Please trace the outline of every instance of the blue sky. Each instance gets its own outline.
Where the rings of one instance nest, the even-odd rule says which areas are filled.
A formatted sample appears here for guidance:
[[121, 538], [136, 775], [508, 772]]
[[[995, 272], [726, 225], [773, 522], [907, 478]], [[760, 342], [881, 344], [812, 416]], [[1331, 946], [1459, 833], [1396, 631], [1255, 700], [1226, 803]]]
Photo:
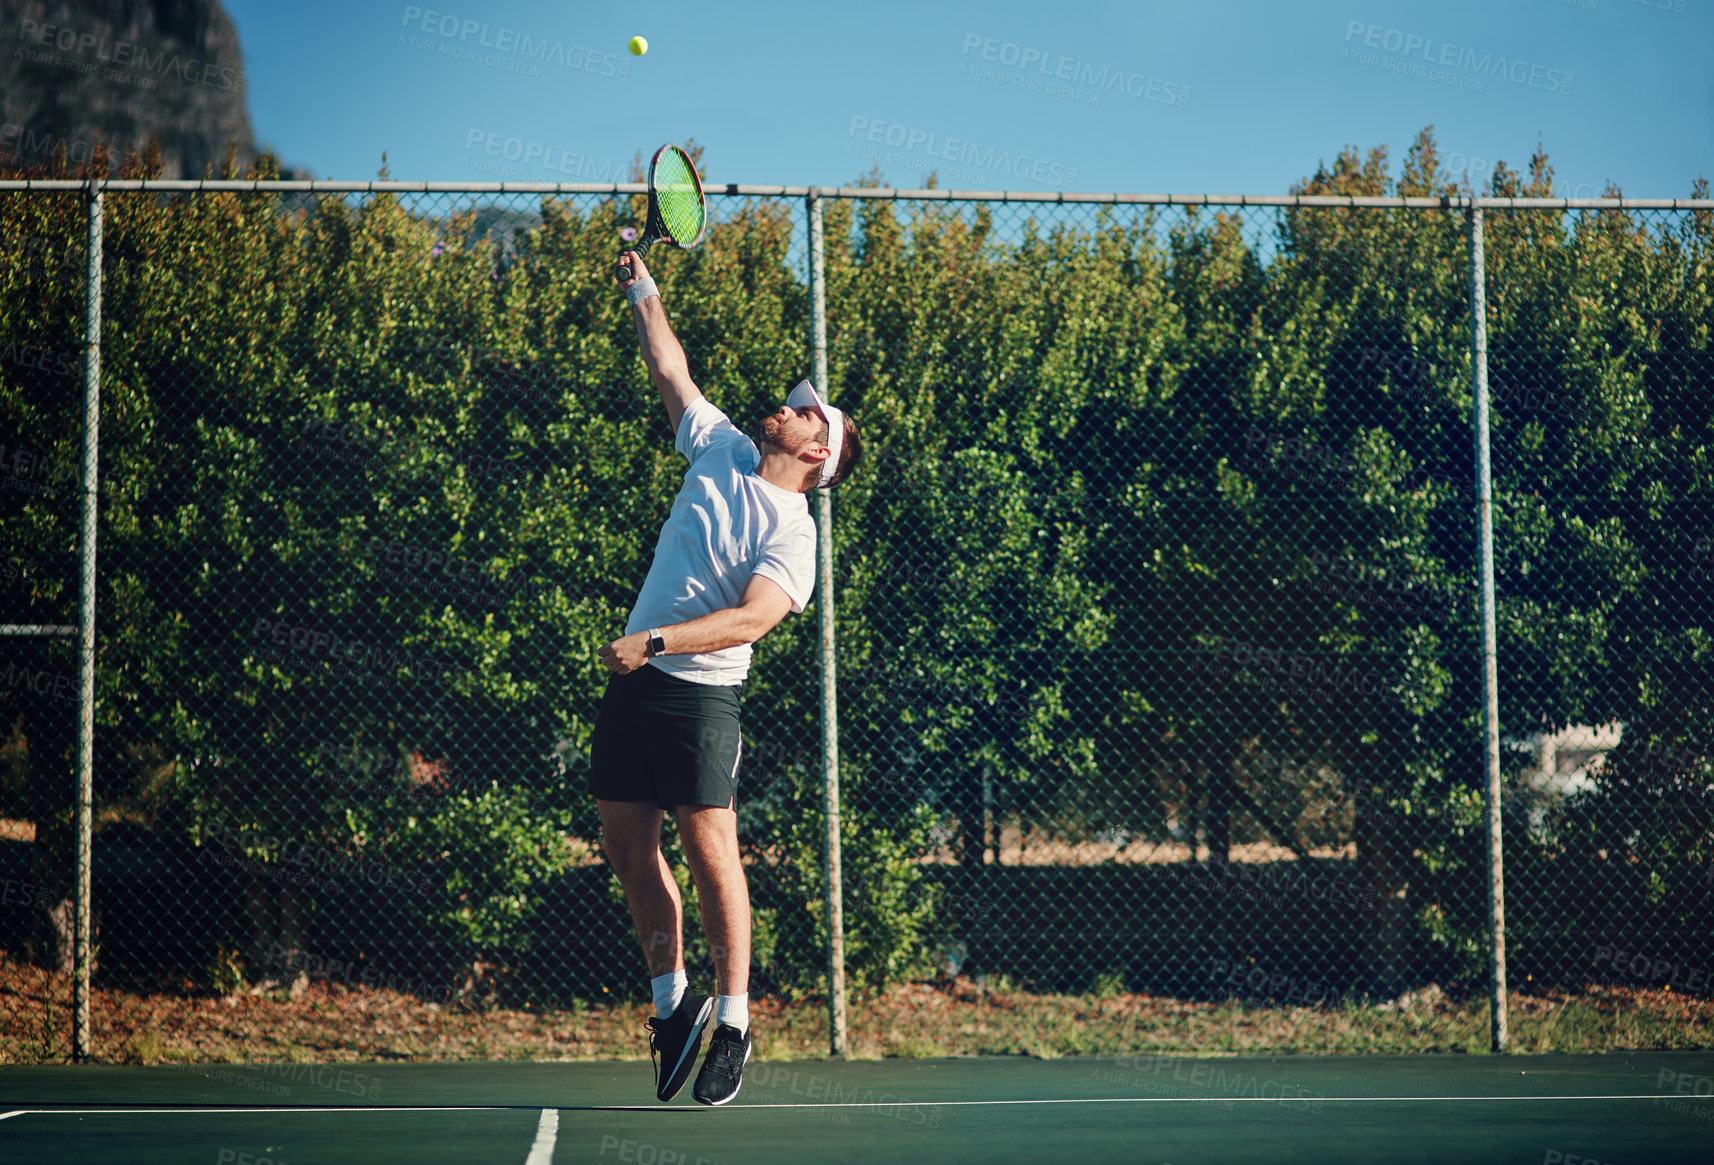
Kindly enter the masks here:
[[[1279, 193], [1345, 146], [1389, 146], [1394, 174], [1417, 131], [1432, 123], [1444, 157], [1482, 183], [1497, 159], [1521, 169], [1540, 140], [1554, 163], [1558, 193], [1592, 197], [1611, 179], [1632, 196], [1681, 196], [1714, 166], [1714, 0], [1455, 0], [1439, 4], [1316, 0], [1306, 3], [992, 3], [980, 5], [655, 2], [645, 6], [520, 0], [447, 0], [447, 5], [226, 0], [246, 56], [251, 117], [258, 140], [322, 178], [373, 178], [385, 153], [395, 179], [622, 181], [632, 156], [665, 141], [698, 140], [713, 181], [841, 185], [879, 164], [889, 185], [918, 186], [931, 169], [951, 188]], [[639, 59], [624, 50], [632, 34], [647, 36], [651, 50]]]

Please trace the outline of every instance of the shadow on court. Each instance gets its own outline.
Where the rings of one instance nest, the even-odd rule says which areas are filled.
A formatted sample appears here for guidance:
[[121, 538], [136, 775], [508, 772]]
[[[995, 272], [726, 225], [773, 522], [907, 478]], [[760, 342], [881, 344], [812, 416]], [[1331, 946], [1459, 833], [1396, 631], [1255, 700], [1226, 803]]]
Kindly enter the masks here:
[[694, 1104], [687, 1088], [672, 1105], [655, 1104], [648, 1063], [514, 1063], [20, 1067], [0, 1069], [0, 1159], [9, 1162], [201, 1162], [210, 1165], [311, 1165], [318, 1162], [593, 1162], [629, 1165], [749, 1165], [778, 1162], [1034, 1162], [1109, 1161], [1225, 1165], [1236, 1162], [1517, 1162], [1532, 1165], [1607, 1165], [1714, 1161], [1714, 1053], [1641, 1052], [1595, 1056], [1505, 1057], [1275, 1057], [1196, 1059], [1147, 1054], [1043, 1060], [995, 1058], [910, 1061], [751, 1063], [738, 1101], [716, 1110]]

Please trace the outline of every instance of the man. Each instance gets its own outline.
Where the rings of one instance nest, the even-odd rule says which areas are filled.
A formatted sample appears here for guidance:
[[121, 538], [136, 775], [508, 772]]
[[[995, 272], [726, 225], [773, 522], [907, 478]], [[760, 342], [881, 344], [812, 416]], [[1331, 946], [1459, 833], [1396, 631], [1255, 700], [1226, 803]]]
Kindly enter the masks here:
[[[738, 692], [749, 666], [752, 645], [791, 612], [803, 611], [814, 584], [817, 545], [805, 494], [843, 481], [862, 457], [856, 427], [803, 380], [792, 390], [786, 406], [761, 420], [757, 446], [708, 401], [691, 379], [684, 351], [671, 330], [657, 289], [637, 254], [620, 257], [635, 277], [621, 282], [631, 303], [643, 357], [689, 465], [625, 632], [597, 652], [611, 675], [593, 733], [590, 790], [599, 804], [606, 856], [621, 881], [652, 979], [656, 1017], [649, 1021], [651, 1057], [659, 1056], [656, 1096], [664, 1102], [678, 1094], [694, 1065], [706, 1029], [713, 1024], [707, 1056], [692, 1092], [698, 1102], [717, 1106], [735, 1098], [752, 1045], [747, 1008], [751, 932], [748, 893], [736, 835], [735, 792], [741, 747]], [[716, 965], [717, 999], [690, 992], [683, 958], [682, 899], [659, 844], [664, 813], [673, 812], [698, 893], [703, 924]]]

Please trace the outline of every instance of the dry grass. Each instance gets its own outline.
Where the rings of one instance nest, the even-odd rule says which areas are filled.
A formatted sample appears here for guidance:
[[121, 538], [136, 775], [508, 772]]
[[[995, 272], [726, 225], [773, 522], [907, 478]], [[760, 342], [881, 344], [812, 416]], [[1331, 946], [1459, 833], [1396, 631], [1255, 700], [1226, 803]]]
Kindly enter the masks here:
[[[1013, 823], [999, 832], [998, 864], [1013, 866], [1084, 866], [1110, 864], [1145, 865], [1182, 864], [1193, 860], [1205, 863], [1210, 860], [1210, 851], [1206, 844], [1193, 849], [1183, 842], [1140, 839], [1124, 843], [1095, 841], [1070, 842], [1049, 831], [1032, 831], [1026, 835]], [[1233, 844], [1228, 856], [1232, 863], [1257, 864], [1297, 861], [1297, 855], [1285, 847], [1264, 843]], [[1355, 842], [1341, 846], [1308, 849], [1306, 857], [1320, 859], [1355, 859]], [[948, 850], [923, 860], [955, 862], [955, 855]]]
[[[1082, 996], [1038, 995], [999, 984], [990, 989], [963, 980], [903, 985], [875, 999], [853, 1000], [849, 1009], [850, 1055], [863, 1058], [992, 1054], [1049, 1057], [1070, 1054], [1166, 1052], [1177, 1054], [1426, 1052], [1481, 1053], [1488, 1044], [1485, 1000], [1438, 1001], [1402, 1011], [1353, 1004], [1333, 1009], [1171, 999], [1121, 993]], [[315, 983], [261, 996], [146, 995], [97, 988], [92, 1001], [93, 1035], [98, 1060], [141, 1063], [215, 1063], [633, 1059], [646, 1056], [645, 1005], [619, 1001], [566, 1010], [444, 1008], [389, 991]], [[1512, 1040], [1516, 1052], [1588, 1052], [1635, 1048], [1706, 1048], [1714, 1046], [1714, 1001], [1662, 991], [1592, 987], [1574, 994], [1515, 995], [1511, 1007]], [[64, 1061], [70, 988], [65, 981], [13, 961], [0, 961], [0, 1063]], [[828, 1055], [825, 1005], [762, 999], [751, 1002], [759, 1055], [777, 1060]]]
[[[1008, 866], [1086, 866], [1112, 863], [1160, 865], [1210, 860], [1208, 846], [1193, 848], [1181, 842], [1138, 839], [1122, 843], [1105, 841], [1070, 842], [1052, 830], [1023, 830], [1016, 821], [1008, 821], [997, 830], [998, 852], [990, 851], [990, 858]], [[1234, 844], [1228, 859], [1234, 863], [1261, 864], [1297, 860], [1297, 855], [1287, 848], [1266, 843]], [[35, 823], [0, 817], [0, 841], [34, 842], [36, 835]], [[598, 842], [568, 836], [574, 852], [572, 865], [597, 865], [604, 861]], [[1355, 842], [1340, 846], [1307, 850], [1307, 857], [1322, 859], [1355, 859]], [[925, 864], [956, 864], [958, 857], [950, 847], [922, 855], [918, 860]], [[746, 861], [773, 864], [779, 857], [768, 852], [746, 852]]]

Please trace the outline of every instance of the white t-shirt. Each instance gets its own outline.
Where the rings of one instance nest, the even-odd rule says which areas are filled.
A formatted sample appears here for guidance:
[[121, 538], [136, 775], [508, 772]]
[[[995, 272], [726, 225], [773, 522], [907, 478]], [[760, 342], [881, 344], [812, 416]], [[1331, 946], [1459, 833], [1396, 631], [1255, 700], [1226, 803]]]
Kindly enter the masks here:
[[[756, 445], [705, 397], [685, 409], [674, 445], [691, 463], [662, 530], [653, 561], [625, 628], [627, 634], [667, 627], [740, 604], [753, 575], [760, 575], [778, 584], [790, 596], [792, 612], [802, 612], [812, 591], [816, 572], [816, 538], [805, 495], [776, 487], [753, 473], [761, 458]], [[741, 684], [747, 675], [753, 648], [745, 644], [706, 654], [658, 656], [649, 663], [689, 682], [727, 686]]]

